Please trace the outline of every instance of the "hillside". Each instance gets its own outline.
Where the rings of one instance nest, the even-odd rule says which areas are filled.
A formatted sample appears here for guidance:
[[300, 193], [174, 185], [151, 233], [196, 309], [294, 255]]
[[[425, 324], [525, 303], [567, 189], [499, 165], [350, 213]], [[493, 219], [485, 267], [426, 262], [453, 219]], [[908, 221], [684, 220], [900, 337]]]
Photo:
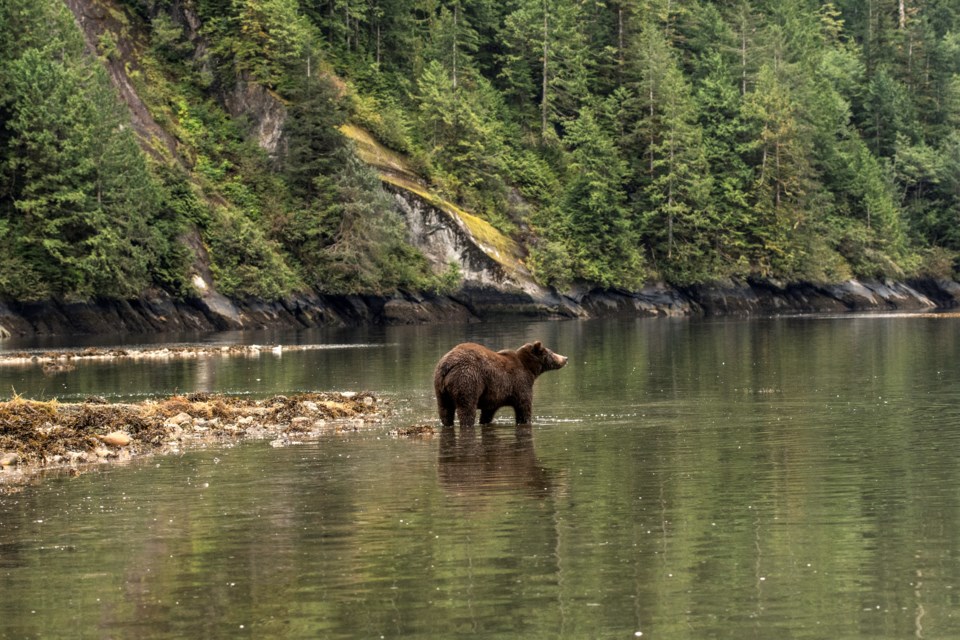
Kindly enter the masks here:
[[[0, 8], [0, 298], [9, 305], [119, 303], [174, 305], [202, 299], [201, 309], [244, 327], [243, 314], [267, 304], [256, 322], [329, 296], [377, 298], [377, 312], [392, 298], [415, 307], [427, 299], [465, 305], [471, 312], [506, 292], [537, 314], [590, 314], [591, 298], [628, 297], [627, 308], [676, 312], [706, 305], [698, 292], [750, 287], [753, 292], [823, 290], [852, 280], [941, 282], [934, 293], [949, 302], [960, 249], [960, 13], [948, 0], [824, 4], [801, 1], [720, 3], [585, 2], [302, 3], [290, 0], [7, 0]], [[420, 309], [397, 317], [416, 322]]]

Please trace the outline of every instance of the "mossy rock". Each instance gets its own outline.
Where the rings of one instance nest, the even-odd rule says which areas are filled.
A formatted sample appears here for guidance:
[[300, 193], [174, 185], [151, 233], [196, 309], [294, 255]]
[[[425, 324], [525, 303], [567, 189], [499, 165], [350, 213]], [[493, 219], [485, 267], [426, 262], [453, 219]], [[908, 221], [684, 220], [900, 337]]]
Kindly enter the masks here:
[[511, 275], [517, 277], [529, 277], [523, 261], [525, 253], [521, 245], [485, 220], [468, 212], [430, 191], [402, 155], [387, 148], [376, 141], [370, 133], [359, 127], [347, 124], [341, 127], [341, 131], [356, 144], [358, 155], [363, 161], [377, 169], [382, 181], [410, 193], [447, 214], [474, 242], [482, 251]]

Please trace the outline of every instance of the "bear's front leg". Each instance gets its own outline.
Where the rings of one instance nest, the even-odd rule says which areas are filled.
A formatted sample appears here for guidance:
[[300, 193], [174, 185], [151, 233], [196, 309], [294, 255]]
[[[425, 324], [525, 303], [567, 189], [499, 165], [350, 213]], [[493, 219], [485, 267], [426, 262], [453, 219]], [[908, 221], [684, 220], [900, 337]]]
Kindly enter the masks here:
[[496, 409], [482, 409], [480, 413], [480, 424], [485, 425], [492, 423], [494, 416], [496, 412]]
[[523, 425], [528, 425], [531, 423], [532, 415], [532, 402], [520, 402], [514, 405], [516, 423], [518, 426]]

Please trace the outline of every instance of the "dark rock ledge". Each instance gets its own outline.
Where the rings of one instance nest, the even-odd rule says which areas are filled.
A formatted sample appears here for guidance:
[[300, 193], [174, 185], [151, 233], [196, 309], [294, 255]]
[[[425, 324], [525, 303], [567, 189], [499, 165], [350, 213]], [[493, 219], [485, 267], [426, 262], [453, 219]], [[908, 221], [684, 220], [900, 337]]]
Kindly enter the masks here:
[[215, 293], [182, 301], [157, 293], [134, 300], [103, 300], [88, 302], [47, 301], [26, 303], [0, 302], [0, 337], [96, 334], [100, 335], [245, 329], [471, 322], [507, 317], [526, 318], [586, 318], [625, 315], [633, 316], [770, 315], [883, 311], [913, 312], [952, 309], [960, 303], [960, 283], [931, 279], [900, 282], [853, 280], [839, 284], [781, 283], [771, 280], [729, 281], [678, 288], [654, 283], [639, 291], [604, 290], [581, 287], [563, 295], [551, 289], [540, 289], [468, 285], [453, 295], [402, 293], [386, 296], [334, 296], [307, 294], [281, 301], [237, 300]]

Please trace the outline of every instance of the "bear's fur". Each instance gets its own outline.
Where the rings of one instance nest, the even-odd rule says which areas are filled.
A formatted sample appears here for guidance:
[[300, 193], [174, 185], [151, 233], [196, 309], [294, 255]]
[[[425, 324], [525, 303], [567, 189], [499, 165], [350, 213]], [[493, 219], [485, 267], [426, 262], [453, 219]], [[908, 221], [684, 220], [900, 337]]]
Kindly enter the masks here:
[[567, 357], [556, 354], [543, 346], [540, 341], [523, 345], [520, 349], [495, 352], [481, 345], [470, 343], [459, 344], [442, 357], [435, 370], [434, 383], [440, 420], [444, 426], [453, 426], [455, 414], [461, 428], [475, 425], [477, 409], [480, 409], [480, 424], [490, 424], [497, 410], [505, 406], [513, 407], [517, 425], [529, 424], [532, 416], [532, 398], [534, 381], [543, 372], [562, 368], [567, 363]]

